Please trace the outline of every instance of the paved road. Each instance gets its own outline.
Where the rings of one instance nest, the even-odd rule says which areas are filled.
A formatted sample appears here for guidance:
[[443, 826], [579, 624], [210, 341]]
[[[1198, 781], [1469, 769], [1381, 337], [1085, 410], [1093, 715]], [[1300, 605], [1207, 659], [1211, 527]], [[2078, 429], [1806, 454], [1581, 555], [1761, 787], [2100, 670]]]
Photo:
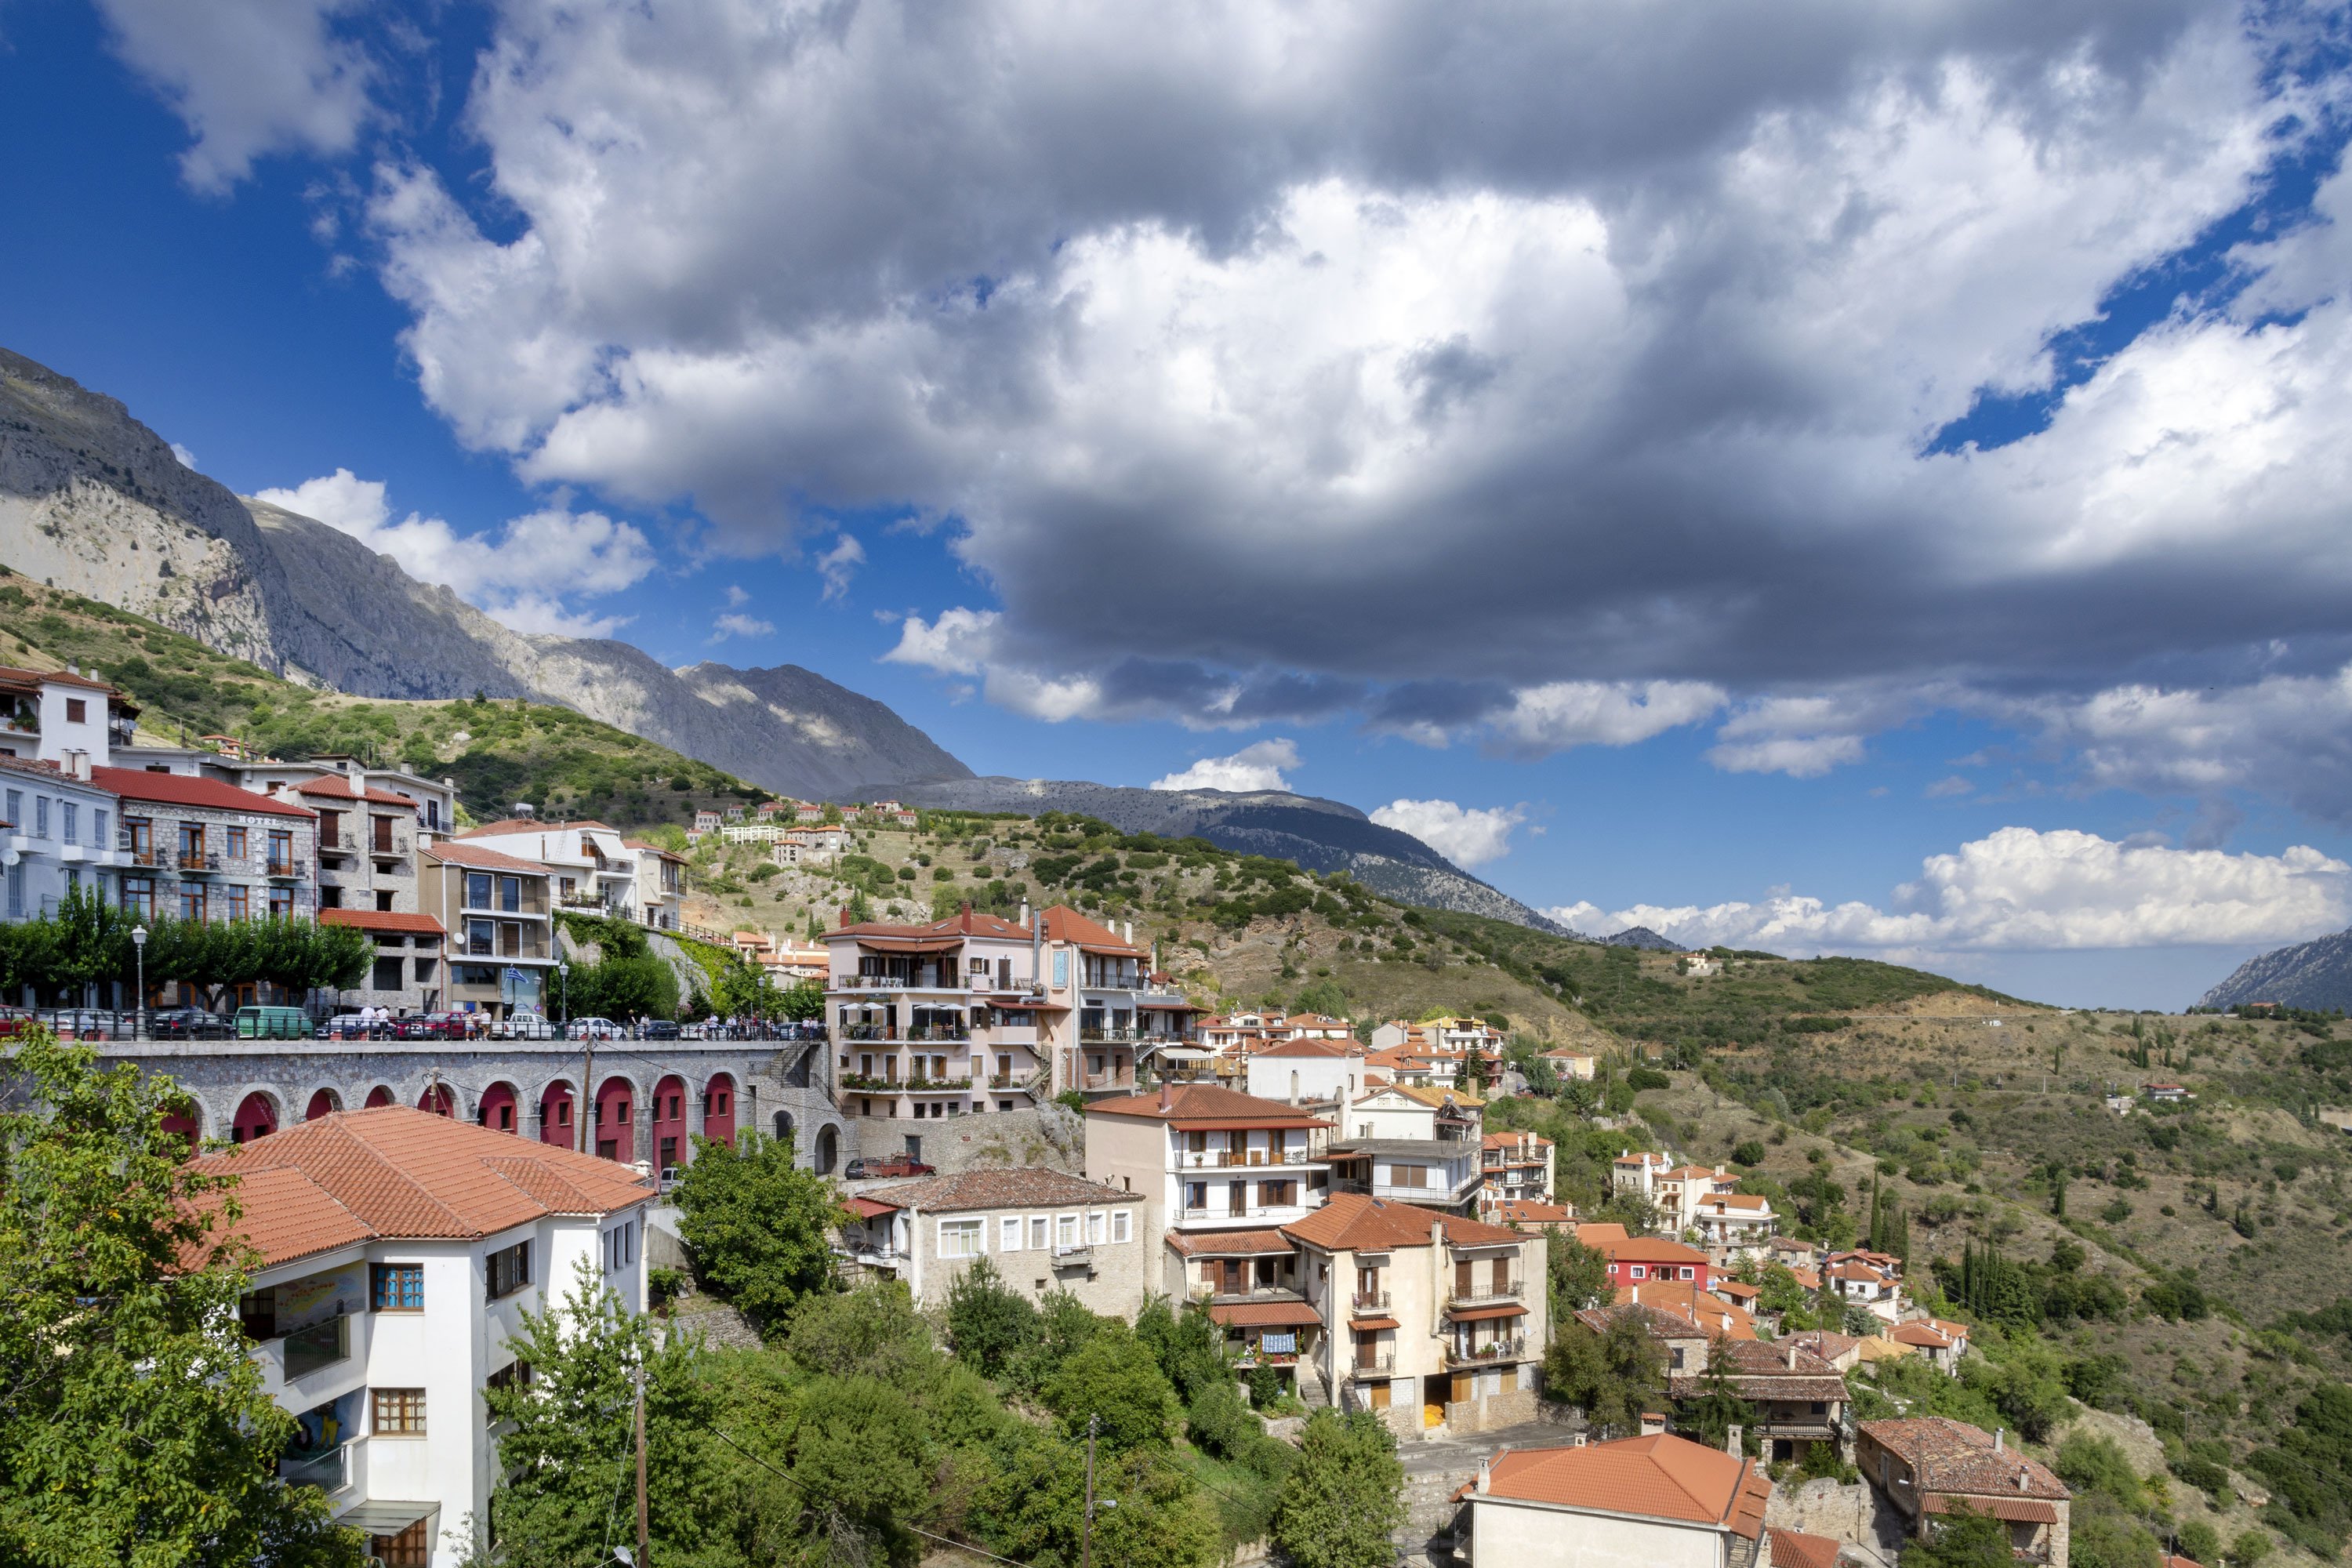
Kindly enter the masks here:
[[1546, 1447], [1564, 1445], [1570, 1441], [1570, 1428], [1540, 1421], [1486, 1433], [1405, 1441], [1400, 1444], [1400, 1458], [1407, 1476], [1426, 1476], [1458, 1470], [1474, 1470], [1479, 1462], [1505, 1446]]

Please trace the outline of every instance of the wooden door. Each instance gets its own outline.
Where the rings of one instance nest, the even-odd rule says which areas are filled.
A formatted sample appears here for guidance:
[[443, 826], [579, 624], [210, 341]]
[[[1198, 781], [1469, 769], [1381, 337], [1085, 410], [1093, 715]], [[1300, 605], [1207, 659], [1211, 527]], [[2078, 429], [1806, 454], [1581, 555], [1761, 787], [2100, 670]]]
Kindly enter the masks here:
[[1474, 1397], [1475, 1383], [1475, 1373], [1467, 1372], [1458, 1372], [1453, 1374], [1452, 1384], [1452, 1402], [1458, 1404], [1467, 1402]]
[[1509, 1285], [1510, 1259], [1506, 1257], [1496, 1257], [1492, 1263], [1492, 1291], [1498, 1296], [1507, 1293]]
[[1370, 1384], [1370, 1405], [1372, 1409], [1385, 1411], [1391, 1407], [1391, 1385], [1385, 1381]]
[[1474, 1293], [1474, 1263], [1466, 1258], [1456, 1261], [1454, 1284], [1455, 1295], [1467, 1298]]

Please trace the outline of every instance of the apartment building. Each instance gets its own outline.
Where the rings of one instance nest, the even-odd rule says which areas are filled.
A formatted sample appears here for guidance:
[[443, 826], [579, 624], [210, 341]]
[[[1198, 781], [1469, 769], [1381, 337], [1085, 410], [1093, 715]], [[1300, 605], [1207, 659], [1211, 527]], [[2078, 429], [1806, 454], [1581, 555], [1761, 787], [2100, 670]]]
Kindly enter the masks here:
[[680, 930], [686, 882], [684, 858], [644, 841], [625, 838], [615, 829], [597, 821], [551, 822], [525, 814], [520, 806], [516, 816], [484, 825], [457, 836], [458, 840], [533, 863], [550, 873], [554, 905], [566, 910], [628, 921], [654, 930]]
[[1609, 1264], [1608, 1278], [1612, 1287], [1658, 1280], [1694, 1283], [1701, 1291], [1708, 1289], [1713, 1270], [1707, 1253], [1663, 1237], [1631, 1236], [1622, 1225], [1612, 1223], [1587, 1223], [1575, 1227], [1579, 1243], [1601, 1254]]
[[1149, 973], [1149, 954], [1130, 939], [1057, 906], [1032, 917], [1025, 904], [1015, 921], [970, 911], [924, 924], [846, 923], [823, 937], [832, 954], [826, 1008], [835, 1047], [836, 1092], [844, 1110], [855, 1115], [922, 1120], [1023, 1108], [1066, 1089], [1109, 1096], [1135, 1088], [1139, 1057], [1191, 1042], [1192, 1006], [1178, 990]]
[[1491, 1062], [1498, 1058], [1507, 1040], [1503, 1034], [1475, 1016], [1444, 1016], [1413, 1024], [1399, 1019], [1381, 1024], [1373, 1030], [1370, 1043], [1374, 1049], [1401, 1048], [1459, 1059], [1476, 1050]]
[[582, 1263], [632, 1312], [644, 1310], [643, 1215], [656, 1194], [624, 1167], [416, 1110], [388, 1107], [324, 1115], [198, 1162], [208, 1172], [236, 1176], [242, 1230], [261, 1256], [240, 1312], [268, 1394], [297, 1417], [300, 1436], [280, 1466], [288, 1480], [321, 1490], [336, 1521], [362, 1532], [372, 1554], [385, 1563], [453, 1568], [467, 1556], [466, 1519], [486, 1517], [499, 1468], [484, 1390], [521, 1377], [510, 1346], [523, 1311], [540, 1312], [568, 1291]]
[[1570, 1047], [1559, 1047], [1542, 1052], [1542, 1058], [1560, 1078], [1591, 1081], [1596, 1077], [1599, 1058], [1596, 1054]]
[[114, 749], [129, 744], [134, 738], [139, 708], [126, 694], [100, 680], [95, 668], [85, 674], [76, 665], [60, 671], [41, 671], [0, 666], [0, 757], [52, 763], [64, 772], [78, 755], [89, 766], [106, 765]]
[[1717, 1270], [1727, 1270], [1748, 1259], [1763, 1260], [1777, 1228], [1778, 1215], [1766, 1195], [1719, 1192], [1704, 1193], [1694, 1205], [1690, 1229], [1696, 1232], [1698, 1244], [1706, 1247]]
[[1086, 1160], [1088, 1177], [1140, 1195], [1146, 1205], [1147, 1224], [1168, 1242], [1163, 1287], [1172, 1296], [1190, 1292], [1180, 1238], [1214, 1232], [1274, 1228], [1304, 1216], [1330, 1194], [1330, 1167], [1323, 1141], [1333, 1124], [1305, 1108], [1246, 1096], [1218, 1085], [1162, 1083], [1157, 1094], [1092, 1101], [1086, 1111]]
[[92, 780], [120, 797], [118, 902], [144, 921], [164, 916], [191, 921], [310, 917], [316, 911], [317, 816], [311, 809], [211, 778], [107, 766], [92, 768]]
[[1135, 1194], [1046, 1167], [1025, 1167], [929, 1177], [867, 1191], [847, 1200], [853, 1217], [841, 1230], [843, 1260], [856, 1270], [905, 1282], [919, 1307], [944, 1308], [950, 1288], [978, 1259], [988, 1258], [1004, 1283], [1038, 1300], [1054, 1290], [1068, 1290], [1091, 1310], [1131, 1321], [1154, 1288], [1156, 1247]]
[[1483, 1183], [1480, 1131], [1484, 1103], [1469, 1094], [1432, 1087], [1391, 1084], [1359, 1095], [1342, 1109], [1343, 1127], [1328, 1144], [1334, 1190], [1421, 1205], [1466, 1215], [1475, 1209]]
[[1552, 1141], [1528, 1131], [1486, 1132], [1481, 1139], [1481, 1183], [1476, 1198], [1480, 1216], [1492, 1220], [1503, 1205], [1521, 1203], [1550, 1204], [1554, 1195], [1555, 1148]]
[[1355, 1042], [1300, 1036], [1253, 1049], [1243, 1061], [1244, 1092], [1260, 1099], [1339, 1105], [1351, 1102], [1368, 1088], [1366, 1054]]
[[1492, 1430], [1535, 1418], [1538, 1369], [1548, 1341], [1544, 1237], [1359, 1194], [1336, 1194], [1315, 1212], [1279, 1228], [1298, 1247], [1297, 1279], [1318, 1324], [1307, 1351], [1313, 1371], [1342, 1407], [1377, 1411], [1402, 1436], [1440, 1428], [1455, 1433]]
[[450, 934], [446, 1003], [449, 1010], [477, 1012], [502, 1018], [519, 1010], [551, 1014], [557, 1002], [553, 971], [559, 956], [553, 925], [552, 876], [544, 866], [467, 840], [445, 840], [428, 846], [423, 855], [420, 896], [424, 910]]
[[79, 889], [111, 902], [113, 879], [125, 859], [116, 844], [114, 825], [119, 819], [119, 796], [90, 780], [85, 756], [78, 755], [64, 764], [0, 753], [0, 918], [15, 922], [55, 914], [67, 896]]

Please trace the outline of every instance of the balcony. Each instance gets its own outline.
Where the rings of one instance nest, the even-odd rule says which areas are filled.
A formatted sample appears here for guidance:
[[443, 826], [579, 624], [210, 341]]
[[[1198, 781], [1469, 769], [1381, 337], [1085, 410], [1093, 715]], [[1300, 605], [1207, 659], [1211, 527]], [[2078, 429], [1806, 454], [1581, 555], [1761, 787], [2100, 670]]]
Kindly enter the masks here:
[[1057, 1268], [1091, 1268], [1093, 1263], [1093, 1247], [1089, 1243], [1055, 1247], [1053, 1257], [1053, 1266]]
[[911, 1026], [903, 1037], [911, 1042], [959, 1042], [970, 1040], [970, 1029], [961, 1026], [924, 1025]]
[[939, 1092], [966, 1092], [971, 1090], [972, 1080], [967, 1077], [959, 1079], [909, 1079], [904, 1086], [906, 1091], [914, 1094]]
[[396, 837], [374, 839], [371, 844], [369, 853], [373, 858], [380, 859], [405, 856], [410, 852], [410, 841], [406, 837]]
[[223, 857], [217, 853], [196, 850], [184, 850], [177, 855], [178, 868], [184, 877], [218, 875], [224, 868]]
[[290, 1485], [312, 1487], [330, 1494], [340, 1492], [351, 1484], [353, 1443], [344, 1443], [322, 1453], [280, 1460], [280, 1478]]
[[1081, 1022], [1080, 1038], [1085, 1042], [1118, 1043], [1133, 1043], [1140, 1037], [1139, 1031], [1131, 1027], [1108, 1027]]
[[267, 860], [265, 873], [268, 879], [280, 880], [294, 880], [301, 879], [305, 874], [305, 868], [299, 862], [289, 858], [270, 858]]
[[840, 991], [908, 988], [911, 983], [905, 977], [895, 975], [846, 973], [831, 975], [828, 984], [830, 989]]
[[1391, 1301], [1391, 1292], [1382, 1290], [1355, 1291], [1350, 1298], [1350, 1308], [1356, 1311], [1383, 1311], [1390, 1308]]
[[288, 1381], [299, 1378], [351, 1358], [351, 1324], [349, 1316], [339, 1315], [324, 1321], [284, 1335], [279, 1342], [283, 1375]]
[[1447, 1309], [1474, 1307], [1518, 1301], [1524, 1298], [1524, 1281], [1514, 1279], [1498, 1286], [1493, 1284], [1475, 1285], [1466, 1290], [1457, 1289], [1449, 1292], [1446, 1300]]
[[1395, 1370], [1396, 1355], [1391, 1353], [1370, 1356], [1360, 1354], [1347, 1366], [1347, 1374], [1351, 1379], [1384, 1379], [1391, 1375]]
[[1475, 1366], [1506, 1363], [1525, 1360], [1526, 1342], [1522, 1336], [1468, 1345], [1449, 1342], [1444, 1352], [1448, 1366]]
[[172, 870], [177, 868], [177, 857], [172, 850], [152, 846], [137, 847], [127, 838], [118, 839], [118, 848], [125, 857], [123, 863], [127, 868], [154, 870]]
[[1221, 1169], [1303, 1165], [1318, 1162], [1321, 1157], [1309, 1149], [1286, 1149], [1277, 1151], [1259, 1150], [1239, 1151], [1179, 1151], [1178, 1169]]

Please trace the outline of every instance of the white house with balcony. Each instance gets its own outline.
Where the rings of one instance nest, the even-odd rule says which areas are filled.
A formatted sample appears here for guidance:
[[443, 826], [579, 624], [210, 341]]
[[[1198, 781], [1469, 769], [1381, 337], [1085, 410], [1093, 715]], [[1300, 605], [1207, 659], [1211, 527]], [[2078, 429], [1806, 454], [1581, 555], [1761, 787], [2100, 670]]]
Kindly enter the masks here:
[[540, 1312], [569, 1293], [583, 1261], [630, 1312], [645, 1310], [644, 1215], [655, 1192], [625, 1166], [415, 1110], [391, 1107], [317, 1117], [199, 1161], [208, 1172], [236, 1174], [244, 1231], [263, 1258], [240, 1312], [268, 1394], [296, 1416], [301, 1435], [280, 1466], [288, 1479], [321, 1489], [337, 1521], [359, 1531], [382, 1562], [455, 1568], [467, 1552], [460, 1532], [467, 1514], [485, 1519], [499, 1468], [483, 1390], [529, 1380], [510, 1348], [523, 1311]]
[[676, 930], [681, 925], [685, 880], [683, 858], [642, 841], [625, 839], [615, 828], [593, 820], [555, 822], [521, 815], [477, 827], [457, 837], [464, 841], [545, 867], [552, 879], [554, 900], [559, 909], [632, 921], [653, 929]]
[[1466, 1215], [1475, 1209], [1484, 1181], [1481, 1142], [1483, 1103], [1466, 1091], [1408, 1084], [1384, 1086], [1357, 1097], [1338, 1113], [1343, 1124], [1329, 1143], [1334, 1191], [1405, 1202]]
[[851, 1270], [901, 1280], [919, 1307], [944, 1308], [952, 1284], [982, 1258], [989, 1259], [1004, 1285], [1037, 1299], [1065, 1289], [1093, 1311], [1131, 1321], [1153, 1289], [1156, 1246], [1141, 1224], [1141, 1205], [1133, 1194], [1046, 1167], [967, 1171], [884, 1186], [851, 1197], [837, 1252]]
[[[1327, 1201], [1331, 1172], [1323, 1142], [1333, 1124], [1306, 1108], [1255, 1098], [1215, 1085], [1163, 1083], [1155, 1094], [1090, 1102], [1086, 1112], [1086, 1175], [1139, 1197], [1151, 1232], [1176, 1238], [1227, 1230], [1270, 1229], [1303, 1217]], [[1179, 1296], [1189, 1291], [1183, 1256], [1172, 1247], [1164, 1263], [1167, 1290]]]
[[78, 775], [55, 763], [0, 755], [0, 919], [16, 922], [55, 913], [68, 894], [79, 888], [111, 902], [110, 880], [126, 858], [116, 847], [115, 835], [121, 803], [115, 793], [93, 782], [86, 766]]

